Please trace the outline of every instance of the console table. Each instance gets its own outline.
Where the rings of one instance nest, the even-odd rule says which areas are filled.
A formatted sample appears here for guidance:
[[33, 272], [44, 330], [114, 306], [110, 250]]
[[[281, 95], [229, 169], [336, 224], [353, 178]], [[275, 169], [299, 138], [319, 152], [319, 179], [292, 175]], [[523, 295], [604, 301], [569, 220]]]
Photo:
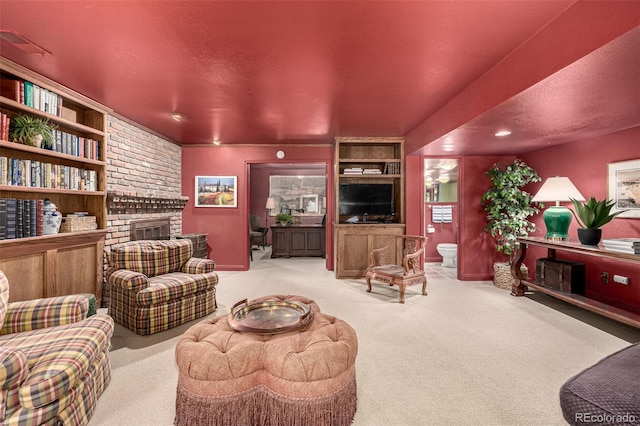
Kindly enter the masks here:
[[322, 225], [303, 225], [294, 224], [285, 226], [279, 225], [270, 226], [272, 234], [272, 258], [283, 257], [287, 258], [297, 256], [318, 256], [325, 257], [325, 227]]
[[[640, 264], [640, 255], [637, 255], [608, 251], [599, 246], [586, 246], [576, 242], [551, 240], [544, 238], [521, 237], [516, 240], [519, 245], [516, 260], [511, 267], [511, 272], [515, 279], [511, 292], [511, 296], [523, 296], [529, 287], [536, 290], [569, 303], [583, 308], [628, 325], [640, 328], [640, 315], [627, 311], [581, 295], [566, 292], [546, 287], [536, 277], [536, 281], [528, 281], [522, 274], [520, 267], [524, 259], [528, 245], [548, 248], [548, 258], [556, 258], [556, 251], [562, 251], [626, 262]], [[633, 280], [632, 285], [638, 285], [637, 280]]]

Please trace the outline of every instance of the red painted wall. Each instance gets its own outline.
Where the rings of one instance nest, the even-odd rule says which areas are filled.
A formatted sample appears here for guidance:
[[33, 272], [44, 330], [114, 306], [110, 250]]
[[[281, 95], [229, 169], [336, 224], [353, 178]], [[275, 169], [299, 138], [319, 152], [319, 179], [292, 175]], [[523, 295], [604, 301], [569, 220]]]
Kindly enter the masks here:
[[481, 197], [491, 186], [490, 179], [483, 174], [492, 167], [494, 163], [507, 164], [513, 161], [514, 156], [490, 156], [485, 157], [473, 156], [469, 157], [462, 157], [459, 161], [459, 220], [458, 255], [458, 280], [493, 280], [493, 262], [498, 261], [506, 261], [505, 257], [496, 252], [494, 239], [490, 234], [484, 233], [483, 229], [486, 224], [485, 215], [481, 203]]
[[[333, 182], [333, 146], [301, 146], [296, 145], [282, 146], [264, 145], [266, 146], [183, 146], [182, 157], [182, 194], [190, 197], [182, 216], [183, 222], [182, 229], [183, 233], [203, 232], [208, 234], [208, 244], [211, 248], [210, 258], [216, 261], [218, 270], [247, 270], [249, 266], [248, 216], [250, 209], [250, 201], [249, 168], [251, 163], [272, 163], [281, 162], [285, 168], [288, 163], [327, 163], [328, 182]], [[198, 208], [194, 207], [195, 183], [195, 176], [215, 176], [213, 175], [238, 176], [237, 199], [237, 208]], [[333, 228], [329, 217], [327, 223], [327, 269], [333, 269]], [[327, 210], [332, 213], [334, 195], [332, 185], [327, 190]], [[277, 160], [276, 151], [283, 149], [286, 155], [285, 160]]]
[[[594, 197], [601, 199], [607, 198], [607, 163], [631, 160], [640, 158], [640, 126], [612, 134], [568, 144], [527, 154], [520, 157], [538, 172], [542, 179], [558, 175], [569, 177], [585, 198]], [[586, 256], [581, 256], [558, 252], [558, 257], [586, 263], [586, 296], [640, 313], [640, 267], [628, 263], [605, 261]], [[640, 237], [640, 219], [617, 218], [602, 228], [602, 238]], [[600, 276], [602, 271], [631, 277], [631, 284], [626, 286], [614, 283], [604, 284], [600, 282]], [[535, 268], [535, 259], [546, 256], [546, 250], [532, 247], [528, 252], [525, 261], [530, 271]], [[577, 240], [577, 225], [574, 218], [569, 233], [573, 240]], [[542, 233], [545, 228], [540, 214], [534, 220]], [[535, 193], [542, 183], [535, 185], [531, 192]], [[565, 203], [566, 207], [571, 207], [570, 203]]]

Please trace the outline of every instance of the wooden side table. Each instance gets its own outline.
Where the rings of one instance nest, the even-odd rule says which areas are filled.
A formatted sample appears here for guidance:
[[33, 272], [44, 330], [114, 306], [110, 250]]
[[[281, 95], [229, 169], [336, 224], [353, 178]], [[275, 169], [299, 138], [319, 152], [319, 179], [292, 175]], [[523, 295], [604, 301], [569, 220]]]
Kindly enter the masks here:
[[194, 233], [190, 234], [176, 235], [175, 238], [178, 239], [187, 239], [191, 240], [194, 250], [193, 257], [200, 258], [208, 259], [207, 248], [207, 238], [208, 234], [204, 233]]

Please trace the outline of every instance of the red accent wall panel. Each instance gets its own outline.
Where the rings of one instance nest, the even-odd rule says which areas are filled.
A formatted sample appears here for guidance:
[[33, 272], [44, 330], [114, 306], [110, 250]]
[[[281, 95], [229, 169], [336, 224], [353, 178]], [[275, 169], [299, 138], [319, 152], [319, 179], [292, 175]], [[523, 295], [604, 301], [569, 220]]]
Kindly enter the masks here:
[[491, 185], [490, 179], [483, 174], [496, 163], [507, 164], [513, 161], [514, 156], [470, 156], [459, 159], [459, 221], [458, 258], [458, 280], [493, 280], [493, 261], [506, 261], [506, 257], [499, 255], [495, 250], [495, 242], [492, 236], [483, 231], [486, 222], [484, 212], [481, 203], [481, 197]]
[[[250, 209], [249, 193], [250, 189], [248, 182], [250, 164], [259, 163], [273, 163], [282, 162], [283, 166], [306, 162], [313, 163], [321, 162], [327, 164], [328, 182], [333, 182], [333, 147], [329, 144], [313, 146], [292, 146], [280, 147], [271, 145], [263, 146], [183, 146], [182, 159], [182, 194], [191, 197], [183, 212], [183, 233], [208, 233], [208, 243], [211, 248], [210, 258], [216, 261], [218, 270], [246, 270], [250, 267], [248, 228], [248, 217]], [[195, 188], [195, 176], [209, 176], [221, 175], [238, 177], [237, 200], [237, 208], [196, 208], [194, 204]], [[328, 269], [333, 269], [333, 230], [328, 217], [326, 233], [329, 237], [326, 244]], [[286, 154], [285, 160], [277, 160], [276, 151], [283, 149]], [[328, 201], [334, 197], [332, 187], [327, 187]], [[327, 208], [329, 212], [333, 211], [332, 206], [328, 203]]]
[[[640, 126], [627, 130], [587, 140], [578, 141], [560, 146], [520, 156], [525, 162], [538, 171], [542, 179], [558, 175], [569, 177], [585, 198], [594, 197], [601, 199], [607, 198], [607, 163], [632, 160], [640, 158]], [[579, 256], [558, 252], [558, 257], [586, 263], [586, 296], [640, 313], [640, 267], [620, 262], [605, 261], [585, 256]], [[617, 218], [602, 228], [602, 238], [640, 237], [640, 219], [624, 218]], [[614, 284], [610, 278], [609, 284], [601, 283], [600, 276], [603, 271], [609, 272], [611, 278], [615, 274], [623, 275], [632, 279], [630, 285]], [[528, 251], [525, 261], [531, 272], [537, 258], [546, 257], [546, 250], [532, 247]], [[577, 240], [577, 224], [574, 218], [570, 227], [569, 234], [573, 240]], [[540, 214], [534, 220], [540, 230], [540, 236], [544, 233], [544, 224]], [[531, 189], [534, 194], [542, 184], [541, 182]], [[571, 203], [564, 203], [567, 207], [571, 207]]]

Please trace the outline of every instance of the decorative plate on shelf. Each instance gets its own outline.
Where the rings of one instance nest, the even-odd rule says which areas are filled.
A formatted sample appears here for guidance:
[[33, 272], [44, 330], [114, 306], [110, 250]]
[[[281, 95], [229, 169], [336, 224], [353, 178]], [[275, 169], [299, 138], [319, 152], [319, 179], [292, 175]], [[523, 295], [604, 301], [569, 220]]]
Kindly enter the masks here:
[[276, 334], [296, 330], [300, 330], [306, 328], [313, 318], [313, 313], [310, 307], [303, 303], [295, 301], [273, 300], [265, 300], [249, 303], [247, 298], [236, 303], [231, 309], [228, 320], [229, 325], [238, 331], [262, 334]]

